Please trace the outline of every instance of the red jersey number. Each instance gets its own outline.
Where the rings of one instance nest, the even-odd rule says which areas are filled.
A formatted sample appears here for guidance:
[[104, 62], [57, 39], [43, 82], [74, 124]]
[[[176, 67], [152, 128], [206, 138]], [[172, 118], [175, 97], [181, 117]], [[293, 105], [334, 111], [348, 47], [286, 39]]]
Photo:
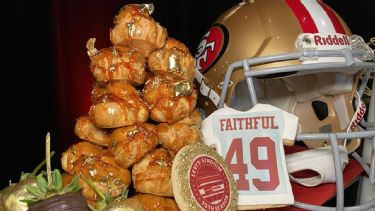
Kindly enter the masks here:
[[[276, 156], [275, 143], [268, 137], [256, 137], [249, 143], [250, 152], [251, 156], [249, 165], [251, 165], [255, 168], [261, 170], [268, 170], [269, 174], [269, 181], [263, 181], [256, 178], [252, 179], [253, 184], [258, 190], [263, 191], [271, 191], [276, 189], [280, 183], [278, 173]], [[243, 158], [243, 145], [242, 138], [236, 138], [232, 140], [232, 141], [227, 153], [226, 152], [225, 161], [229, 166], [233, 174], [238, 174], [237, 189], [246, 191], [250, 190], [249, 180], [245, 178], [248, 173], [248, 167]], [[266, 154], [265, 158], [261, 159], [258, 153], [260, 147], [264, 147], [266, 150]], [[234, 155], [236, 159], [233, 160]], [[232, 160], [234, 161], [232, 164]]]

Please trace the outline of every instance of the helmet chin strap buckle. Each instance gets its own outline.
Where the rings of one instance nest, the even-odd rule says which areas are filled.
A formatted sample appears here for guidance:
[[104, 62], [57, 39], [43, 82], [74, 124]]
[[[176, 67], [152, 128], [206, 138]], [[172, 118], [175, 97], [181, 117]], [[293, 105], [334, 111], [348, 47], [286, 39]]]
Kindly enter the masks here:
[[208, 98], [213, 102], [216, 107], [218, 106], [220, 100], [220, 96], [215, 92], [211, 85], [207, 84], [203, 81], [206, 81], [203, 79], [200, 84], [200, 93], [204, 96]]
[[205, 80], [205, 79], [202, 73], [201, 73], [197, 70], [195, 70], [195, 78], [198, 82], [200, 84], [200, 88], [199, 89], [201, 94], [206, 97], [210, 99], [214, 104], [217, 108], [220, 100], [220, 95], [217, 94], [214, 90], [211, 85], [207, 83], [206, 85]]
[[207, 85], [204, 81], [206, 80], [203, 79], [200, 84], [200, 92], [203, 96], [207, 97], [209, 96], [212, 89], [212, 86], [208, 84]]

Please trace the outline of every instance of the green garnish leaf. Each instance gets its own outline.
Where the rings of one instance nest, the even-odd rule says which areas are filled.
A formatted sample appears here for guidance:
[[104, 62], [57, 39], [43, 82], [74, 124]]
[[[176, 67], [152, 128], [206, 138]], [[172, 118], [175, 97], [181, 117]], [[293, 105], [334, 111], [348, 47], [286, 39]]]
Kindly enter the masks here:
[[29, 178], [35, 177], [36, 176], [31, 173], [26, 173], [22, 172], [20, 178], [19, 182], [20, 181], [21, 181], [25, 180]]
[[110, 193], [104, 192], [105, 200], [106, 203], [107, 201], [107, 204], [113, 202], [114, 198], [109, 194]]
[[123, 199], [126, 199], [128, 196], [129, 190], [128, 189], [124, 189], [120, 197]]
[[106, 207], [106, 203], [102, 201], [98, 201], [100, 202], [97, 202], [97, 207], [99, 208], [95, 208], [90, 205], [88, 205], [89, 209], [92, 211], [101, 211]]
[[90, 180], [83, 175], [81, 174], [82, 179], [92, 188], [97, 192], [102, 199], [103, 200], [107, 201], [106, 200], [106, 198], [103, 192], [96, 187], [91, 180]]
[[47, 188], [47, 192], [50, 194], [51, 193], [56, 193], [57, 192], [55, 187], [51, 185], [49, 185], [45, 188]]
[[104, 209], [108, 204], [114, 201], [114, 199], [109, 193], [105, 192], [103, 192], [94, 185], [94, 183], [83, 175], [81, 175], [81, 178], [92, 188], [97, 192], [102, 199], [98, 202], [97, 203], [98, 208], [97, 209], [90, 207], [91, 210], [96, 211], [100, 211]]
[[39, 175], [36, 177], [37, 183], [37, 185], [40, 191], [45, 195], [46, 195], [47, 191], [47, 186], [48, 186], [47, 182], [43, 176], [44, 175], [39, 174], [41, 175]]
[[100, 211], [90, 205], [88, 205], [89, 209], [92, 211]]
[[41, 198], [45, 197], [45, 194], [42, 192], [41, 191], [39, 188], [31, 185], [28, 185], [26, 188], [27, 192], [39, 198]]
[[82, 188], [79, 183], [79, 176], [77, 175], [75, 176], [74, 176], [71, 182], [66, 186], [65, 187], [63, 190], [64, 193], [73, 192], [77, 192]]
[[52, 184], [56, 189], [59, 192], [63, 191], [62, 190], [62, 177], [60, 171], [58, 169], [54, 169], [52, 176]]
[[[20, 201], [28, 204], [29, 205], [56, 195], [60, 195], [71, 192], [78, 192], [81, 188], [79, 181], [79, 176], [75, 176], [69, 184], [63, 189], [62, 176], [58, 168], [51, 171], [51, 158], [55, 153], [54, 151], [50, 152], [50, 135], [51, 134], [47, 133], [46, 138], [46, 159], [41, 162], [33, 171], [32, 173], [22, 173], [20, 177], [20, 181], [30, 178], [35, 178], [36, 184], [26, 186], [26, 190], [31, 196], [27, 198], [20, 200]], [[45, 164], [47, 167], [47, 171], [41, 169]], [[39, 172], [38, 176], [36, 174]]]
[[98, 209], [96, 210], [103, 210], [107, 205], [107, 203], [103, 201], [100, 201], [96, 204], [98, 205]]
[[20, 201], [29, 205], [33, 204], [39, 201], [39, 199], [37, 198], [27, 198], [20, 200]]

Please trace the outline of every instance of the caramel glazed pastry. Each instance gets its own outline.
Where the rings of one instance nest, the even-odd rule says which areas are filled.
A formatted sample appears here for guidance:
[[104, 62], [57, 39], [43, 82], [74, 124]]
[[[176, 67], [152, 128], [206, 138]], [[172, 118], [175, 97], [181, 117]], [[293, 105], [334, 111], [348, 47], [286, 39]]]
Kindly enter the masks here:
[[97, 192], [88, 182], [89, 181], [99, 190], [103, 193], [108, 194], [114, 198], [120, 196], [124, 190], [128, 189], [131, 183], [131, 175], [129, 170], [121, 167], [117, 164], [109, 150], [105, 149], [102, 147], [86, 141], [82, 141], [72, 145], [64, 152], [61, 159], [62, 167], [67, 173], [66, 178], [71, 178], [76, 175], [80, 176], [79, 182], [82, 187], [82, 194], [89, 202], [94, 207], [96, 207], [96, 203], [102, 199]]
[[98, 145], [91, 143], [87, 141], [81, 141], [72, 145], [66, 150], [62, 153], [61, 160], [61, 165], [64, 171], [65, 170], [68, 174], [73, 174], [73, 165], [76, 160], [78, 160], [81, 155], [93, 156], [98, 155], [102, 155], [106, 153], [106, 150], [102, 147]]
[[96, 127], [88, 115], [83, 115], [76, 119], [76, 122], [74, 130], [75, 135], [77, 135], [80, 139], [84, 140], [89, 141], [96, 144], [107, 147], [110, 145], [110, 133], [111, 133], [109, 129]]
[[171, 81], [187, 80], [188, 81], [193, 82], [194, 78], [195, 60], [190, 53], [188, 48], [184, 44], [177, 40], [169, 37], [166, 42], [164, 46], [160, 49], [155, 51], [149, 56], [148, 61], [148, 69], [156, 75], [159, 75]]
[[164, 122], [173, 123], [177, 121], [181, 120], [190, 115], [196, 105], [197, 97], [197, 91], [193, 88], [193, 84], [188, 81], [183, 81], [173, 82], [159, 76], [155, 76], [146, 82], [144, 89], [142, 91], [142, 97], [149, 107], [150, 111], [150, 118], [157, 122]]
[[105, 207], [104, 211], [177, 211], [181, 210], [178, 207], [177, 203], [171, 198], [165, 197], [149, 194], [138, 193], [133, 196], [125, 199], [117, 198], [111, 203], [107, 206]]
[[149, 106], [151, 119], [158, 122], [164, 122], [173, 123], [183, 119], [188, 116], [196, 106], [197, 93], [193, 86], [195, 62], [193, 58], [184, 44], [177, 40], [172, 38], [168, 38], [163, 48], [155, 51], [148, 57], [148, 69], [156, 75], [147, 81], [142, 92], [142, 96], [144, 100]]
[[154, 10], [153, 4], [129, 4], [121, 8], [114, 20], [115, 25], [110, 31], [110, 40], [114, 46], [126, 46], [131, 47], [137, 49], [141, 52], [147, 57], [148, 57], [150, 53], [156, 49], [160, 49], [164, 44], [167, 37], [167, 32], [165, 28], [155, 21], [153, 19], [151, 16]]
[[138, 192], [144, 193], [148, 193], [161, 196], [173, 196], [171, 176], [172, 166], [172, 162], [175, 155], [173, 152], [162, 148], [158, 148], [153, 150], [132, 167], [132, 177], [133, 185], [134, 189]]
[[130, 198], [141, 202], [144, 206], [144, 210], [151, 211], [178, 211], [179, 209], [176, 202], [171, 198], [158, 196], [156, 195], [148, 194], [138, 193], [133, 196]]
[[101, 84], [97, 83], [92, 92], [92, 105], [89, 111], [89, 115], [94, 124], [98, 127], [103, 128], [116, 128], [124, 126], [132, 125], [138, 123], [142, 123], [147, 121], [149, 116], [149, 111], [147, 106], [142, 100], [138, 91], [126, 81], [113, 81], [107, 84]]
[[146, 61], [144, 56], [137, 49], [124, 46], [115, 46], [107, 48], [104, 48], [99, 51], [94, 47], [95, 43], [95, 38], [90, 38], [87, 42], [86, 46], [88, 50], [87, 52], [89, 56], [91, 61], [90, 65], [90, 69], [96, 81], [101, 82], [108, 82], [114, 80], [125, 80], [132, 84], [136, 86], [144, 83], [145, 75]]
[[114, 130], [111, 135], [111, 139], [112, 143], [110, 148], [112, 152], [117, 163], [118, 163], [124, 168], [128, 168], [132, 166], [141, 159], [158, 145], [158, 140], [156, 127], [154, 125], [147, 123], [133, 125], [131, 126], [121, 127]]
[[200, 142], [202, 137], [201, 127], [202, 117], [198, 110], [194, 109], [194, 111], [187, 117], [181, 120], [171, 124], [165, 123], [161, 123], [157, 125], [157, 134], [160, 142], [163, 148], [170, 150], [176, 153], [185, 146], [189, 144], [194, 144], [192, 143]]

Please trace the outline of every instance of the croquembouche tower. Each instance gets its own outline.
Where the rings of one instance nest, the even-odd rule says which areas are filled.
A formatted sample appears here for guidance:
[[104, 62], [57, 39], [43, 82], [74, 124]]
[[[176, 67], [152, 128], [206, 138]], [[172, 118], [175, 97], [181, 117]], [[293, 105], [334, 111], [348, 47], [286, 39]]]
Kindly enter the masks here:
[[78, 136], [80, 141], [70, 146], [62, 155], [61, 162], [65, 173], [63, 178], [66, 184], [76, 175], [80, 175], [81, 192], [92, 208], [100, 208], [103, 204], [103, 195], [116, 199], [122, 196], [129, 190], [128, 200], [135, 206], [142, 207], [149, 210], [158, 208], [172, 210], [179, 210], [174, 198], [171, 175], [173, 158], [180, 149], [191, 143], [201, 142], [201, 134], [200, 125], [202, 118], [196, 107], [197, 92], [193, 84], [195, 61], [188, 49], [183, 43], [168, 36], [167, 30], [152, 18], [153, 4], [129, 4], [122, 7], [114, 18], [114, 25], [110, 30], [110, 38], [112, 46], [98, 50], [95, 47], [95, 37], [87, 41], [87, 52], [90, 59], [90, 69], [95, 80], [91, 94], [91, 106], [88, 112], [77, 118], [74, 132]]

